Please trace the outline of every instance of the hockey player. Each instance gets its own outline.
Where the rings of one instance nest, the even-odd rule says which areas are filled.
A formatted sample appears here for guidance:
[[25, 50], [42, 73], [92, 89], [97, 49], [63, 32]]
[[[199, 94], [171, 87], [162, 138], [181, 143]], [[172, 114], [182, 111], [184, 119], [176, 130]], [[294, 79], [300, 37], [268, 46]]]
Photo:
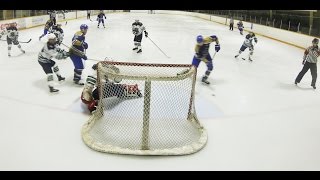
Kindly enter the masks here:
[[19, 43], [18, 38], [19, 34], [18, 30], [16, 26], [16, 23], [10, 23], [9, 26], [6, 27], [0, 34], [0, 39], [1, 37], [6, 35], [7, 37], [8, 51], [8, 55], [10, 58], [11, 54], [12, 42], [15, 45], [17, 45], [21, 52], [24, 53], [26, 52], [24, 51]]
[[[123, 99], [126, 98], [135, 98], [142, 97], [142, 95], [139, 89], [137, 84], [133, 85], [121, 84], [118, 83], [121, 81], [112, 80], [105, 76], [103, 88], [105, 90], [104, 94], [104, 98], [115, 97]], [[98, 105], [99, 95], [98, 90], [96, 85], [97, 77], [97, 64], [94, 64], [91, 71], [86, 80], [86, 83], [82, 92], [81, 97], [82, 102], [87, 105], [88, 109], [91, 113], [95, 110], [96, 110], [96, 106]], [[111, 65], [107, 65], [107, 67], [105, 67], [106, 71], [111, 71], [115, 73], [120, 70], [116, 67]]]
[[138, 50], [137, 53], [141, 53], [142, 52], [141, 45], [142, 38], [143, 34], [143, 30], [145, 34], [145, 37], [148, 37], [148, 33], [145, 28], [143, 24], [137, 19], [136, 19], [134, 23], [132, 25], [132, 31], [135, 36], [134, 39], [134, 46], [136, 46], [132, 49], [134, 50]]
[[85, 36], [87, 32], [88, 28], [89, 27], [85, 24], [82, 24], [80, 27], [80, 31], [76, 32], [72, 40], [72, 46], [69, 51], [70, 53], [70, 57], [73, 62], [74, 66], [74, 76], [73, 80], [75, 84], [82, 85], [84, 85], [81, 78], [82, 72], [84, 68], [84, 65], [82, 59], [87, 60], [87, 58], [85, 54], [85, 50], [88, 48], [88, 44], [85, 41]]
[[243, 27], [243, 22], [240, 20], [237, 24], [239, 30], [241, 35], [243, 35], [243, 31], [244, 25]]
[[47, 75], [47, 82], [49, 87], [49, 91], [52, 93], [58, 92], [59, 90], [54, 88], [53, 76], [53, 72], [57, 75], [58, 81], [62, 81], [66, 79], [65, 78], [61, 76], [60, 71], [59, 73], [59, 68], [55, 61], [52, 60], [52, 58], [61, 59], [66, 59], [69, 55], [69, 53], [59, 48], [56, 43], [56, 36], [53, 34], [49, 34], [47, 43], [44, 46], [41, 51], [38, 55], [38, 61], [39, 63], [42, 67], [44, 71]]
[[58, 25], [55, 25], [52, 27], [52, 31], [51, 31], [57, 38], [57, 43], [59, 46], [62, 42], [64, 37], [64, 33], [61, 27], [62, 25], [60, 24], [56, 24]]
[[101, 22], [102, 22], [102, 23], [105, 29], [104, 19], [106, 19], [106, 17], [102, 10], [101, 10], [99, 14], [97, 15], [98, 27], [97, 25], [98, 29]]
[[319, 39], [315, 38], [312, 41], [312, 46], [308, 47], [305, 51], [304, 53], [303, 60], [302, 64], [304, 65], [303, 68], [296, 78], [295, 81], [296, 86], [302, 79], [306, 72], [310, 69], [312, 77], [312, 80], [311, 85], [315, 90], [316, 88], [317, 70], [317, 59], [320, 55], [320, 50], [318, 46], [319, 42]]
[[55, 24], [56, 26], [56, 11], [54, 10], [48, 10], [49, 17], [52, 21], [54, 26]]
[[50, 19], [46, 22], [44, 29], [44, 33], [39, 37], [39, 42], [43, 36], [44, 37], [48, 32], [50, 32], [53, 25], [53, 21], [54, 20]]
[[[251, 57], [253, 54], [254, 49], [254, 45], [253, 40], [255, 43], [255, 45], [258, 41], [254, 33], [252, 32], [248, 32], [250, 33], [246, 35], [245, 40], [242, 45], [239, 51], [239, 53], [234, 57], [236, 58], [244, 51], [245, 51], [246, 48], [249, 48], [249, 58], [247, 58], [251, 61], [252, 61]], [[241, 59], [245, 60], [244, 58]]]
[[220, 46], [218, 38], [214, 35], [205, 38], [204, 39], [202, 35], [198, 35], [200, 36], [197, 36], [197, 43], [195, 47], [195, 54], [193, 58], [192, 65], [198, 68], [199, 65], [202, 60], [207, 66], [207, 70], [202, 78], [202, 82], [204, 82], [205, 84], [209, 84], [211, 83], [207, 80], [210, 74], [213, 69], [212, 59], [209, 53], [209, 49], [210, 45], [212, 42], [216, 42], [215, 49], [216, 53], [217, 52], [220, 50]]

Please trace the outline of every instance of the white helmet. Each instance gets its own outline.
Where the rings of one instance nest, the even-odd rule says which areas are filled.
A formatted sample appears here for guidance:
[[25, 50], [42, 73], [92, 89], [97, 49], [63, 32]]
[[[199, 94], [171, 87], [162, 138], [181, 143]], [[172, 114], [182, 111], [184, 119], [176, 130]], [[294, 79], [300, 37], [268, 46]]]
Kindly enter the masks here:
[[56, 38], [55, 34], [51, 33], [49, 34], [48, 34], [47, 38], [49, 39], [47, 40], [55, 39], [56, 39]]

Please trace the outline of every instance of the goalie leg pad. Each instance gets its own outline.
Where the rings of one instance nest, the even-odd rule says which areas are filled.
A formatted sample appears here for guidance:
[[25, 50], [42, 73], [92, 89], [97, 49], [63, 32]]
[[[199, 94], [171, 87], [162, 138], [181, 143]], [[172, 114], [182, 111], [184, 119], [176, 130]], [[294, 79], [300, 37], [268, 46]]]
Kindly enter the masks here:
[[138, 85], [137, 84], [133, 85], [128, 85], [124, 84], [122, 85], [124, 88], [124, 93], [125, 97], [134, 97], [132, 98], [138, 97], [142, 97], [142, 94], [138, 88]]
[[93, 100], [93, 102], [92, 100], [89, 104], [88, 102], [88, 109], [91, 113], [96, 110], [97, 104], [98, 106], [98, 101]]

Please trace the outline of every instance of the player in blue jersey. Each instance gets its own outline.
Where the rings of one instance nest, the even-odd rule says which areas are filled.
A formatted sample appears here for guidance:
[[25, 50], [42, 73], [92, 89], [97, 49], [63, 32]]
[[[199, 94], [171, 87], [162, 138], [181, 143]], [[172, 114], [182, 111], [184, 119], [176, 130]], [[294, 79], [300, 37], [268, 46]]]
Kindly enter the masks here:
[[102, 23], [105, 29], [104, 19], [106, 19], [106, 17], [102, 10], [101, 10], [99, 14], [97, 15], [98, 27], [97, 25], [98, 29], [101, 22], [102, 22]]
[[243, 22], [240, 20], [237, 24], [239, 30], [241, 35], [243, 35], [243, 28], [244, 30]]
[[216, 42], [215, 49], [216, 53], [217, 52], [220, 50], [220, 46], [218, 38], [214, 35], [205, 38], [204, 39], [202, 35], [198, 35], [200, 36], [197, 36], [197, 43], [195, 47], [195, 54], [193, 58], [192, 65], [193, 65], [197, 68], [202, 60], [207, 66], [207, 70], [202, 78], [202, 82], [207, 83], [205, 84], [209, 84], [211, 83], [207, 80], [210, 74], [213, 69], [212, 59], [209, 53], [209, 49], [210, 45], [212, 42]]
[[72, 46], [70, 49], [70, 57], [73, 62], [74, 66], [74, 76], [73, 80], [75, 84], [82, 85], [84, 85], [81, 78], [82, 72], [84, 68], [84, 65], [82, 59], [85, 60], [87, 60], [87, 58], [85, 54], [85, 50], [88, 48], [88, 44], [85, 41], [85, 36], [87, 32], [88, 28], [89, 27], [85, 24], [82, 24], [80, 27], [80, 31], [76, 32], [72, 40]]

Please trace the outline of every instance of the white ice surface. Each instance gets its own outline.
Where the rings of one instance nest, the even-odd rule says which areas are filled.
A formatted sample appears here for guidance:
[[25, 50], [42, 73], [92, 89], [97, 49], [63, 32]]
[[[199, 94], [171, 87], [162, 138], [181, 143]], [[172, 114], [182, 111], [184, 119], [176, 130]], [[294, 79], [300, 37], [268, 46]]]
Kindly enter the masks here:
[[[130, 13], [107, 14], [106, 29], [97, 29], [97, 23], [82, 19], [68, 21], [67, 26], [62, 23], [65, 34], [64, 44], [71, 44], [72, 37], [82, 23], [88, 24], [89, 28], [86, 40], [90, 46], [87, 52], [88, 57], [101, 60], [108, 56], [118, 61], [190, 64], [193, 56], [196, 36], [200, 34], [205, 36], [218, 35], [221, 45], [221, 51], [214, 57], [214, 70], [209, 79], [213, 83], [208, 87], [199, 82], [206, 69], [205, 65], [201, 63], [198, 70], [198, 81], [196, 87], [196, 108], [199, 119], [208, 131], [208, 143], [204, 149], [194, 155], [169, 157], [148, 157], [107, 154], [93, 151], [82, 142], [80, 132], [82, 125], [90, 118], [78, 97], [83, 89], [72, 84], [73, 72], [73, 65], [70, 59], [57, 61], [62, 74], [66, 77], [66, 81], [56, 87], [62, 92], [53, 96], [49, 93], [46, 83], [46, 76], [37, 60], [37, 56], [45, 41], [44, 37], [41, 42], [37, 39], [43, 31], [43, 27], [21, 30], [19, 40], [33, 39], [29, 44], [21, 44], [27, 53], [20, 56], [18, 47], [12, 47], [12, 57], [7, 58], [7, 42], [0, 42], [0, 113], [0, 170], [320, 170], [320, 97], [319, 90], [314, 91], [311, 87], [311, 74], [307, 73], [298, 87], [293, 85], [294, 79], [301, 69], [303, 50], [266, 38], [258, 36], [258, 40], [253, 57], [254, 61], [250, 62], [234, 58], [244, 39], [237, 30], [229, 31], [227, 26], [193, 17], [177, 15]], [[138, 17], [145, 25], [150, 37], [170, 58], [166, 58], [147, 38], [142, 39], [143, 54], [136, 54], [133, 50], [133, 36], [131, 32], [131, 24]], [[86, 67], [90, 68], [95, 61], [86, 61]], [[210, 50], [212, 55], [214, 51], [213, 45]], [[247, 55], [247, 50], [242, 56]]]

